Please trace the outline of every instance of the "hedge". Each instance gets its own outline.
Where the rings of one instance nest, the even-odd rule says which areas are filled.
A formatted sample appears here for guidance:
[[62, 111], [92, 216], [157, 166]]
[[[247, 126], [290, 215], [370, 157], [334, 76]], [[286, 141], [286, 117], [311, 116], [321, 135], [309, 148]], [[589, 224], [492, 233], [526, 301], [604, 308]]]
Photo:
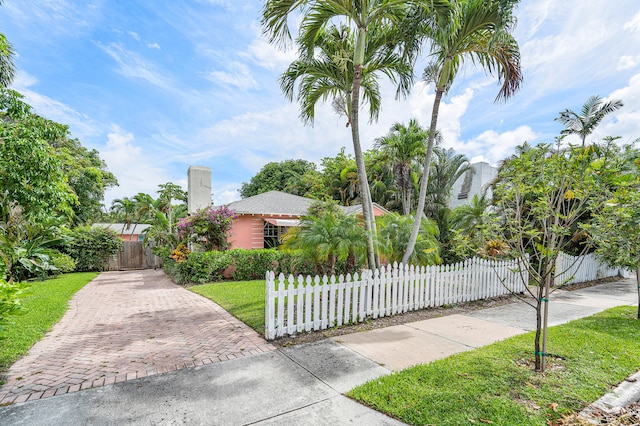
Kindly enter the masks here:
[[[220, 281], [226, 279], [231, 279], [235, 281], [245, 281], [265, 278], [265, 273], [270, 270], [279, 273], [298, 275], [315, 275], [317, 268], [314, 262], [304, 257], [299, 251], [293, 250], [259, 249], [234, 249], [227, 251], [192, 252], [181, 262], [165, 257], [163, 267], [166, 273], [178, 284], [201, 283]], [[336, 273], [346, 273], [346, 262], [337, 262]]]

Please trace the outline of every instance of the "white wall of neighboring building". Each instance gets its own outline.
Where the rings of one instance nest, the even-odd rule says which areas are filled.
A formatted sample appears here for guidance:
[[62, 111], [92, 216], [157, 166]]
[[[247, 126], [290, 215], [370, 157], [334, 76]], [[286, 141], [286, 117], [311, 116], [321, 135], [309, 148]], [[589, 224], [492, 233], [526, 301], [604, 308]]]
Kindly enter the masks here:
[[490, 197], [492, 195], [488, 185], [496, 178], [498, 169], [486, 162], [479, 162], [471, 164], [473, 172], [469, 171], [462, 175], [455, 183], [452, 188], [450, 202], [451, 209], [464, 204], [469, 204], [475, 194], [480, 195], [486, 188]]

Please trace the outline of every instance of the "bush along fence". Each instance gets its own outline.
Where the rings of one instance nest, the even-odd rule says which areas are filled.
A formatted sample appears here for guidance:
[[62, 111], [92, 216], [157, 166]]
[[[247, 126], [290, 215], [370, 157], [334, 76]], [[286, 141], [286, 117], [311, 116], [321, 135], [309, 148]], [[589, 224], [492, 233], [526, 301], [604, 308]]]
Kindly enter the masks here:
[[556, 259], [555, 275], [554, 285], [558, 286], [585, 282], [622, 275], [618, 268], [614, 268], [602, 262], [592, 253], [581, 256], [572, 256], [561, 252]]
[[266, 272], [266, 338], [271, 340], [277, 337], [364, 321], [367, 318], [378, 318], [426, 308], [496, 297], [514, 292], [525, 292], [525, 284], [522, 278], [526, 276], [523, 266], [519, 260], [498, 261], [473, 258], [457, 264], [421, 267], [417, 268], [394, 264], [393, 266], [374, 271], [365, 270], [360, 274], [316, 278], [280, 274], [277, 278], [273, 272]]

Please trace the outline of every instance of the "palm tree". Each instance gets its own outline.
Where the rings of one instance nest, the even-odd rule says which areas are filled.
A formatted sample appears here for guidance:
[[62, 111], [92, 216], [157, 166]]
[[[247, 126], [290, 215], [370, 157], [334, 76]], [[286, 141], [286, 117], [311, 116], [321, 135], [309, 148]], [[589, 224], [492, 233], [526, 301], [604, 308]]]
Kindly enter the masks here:
[[413, 165], [426, 154], [426, 143], [428, 139], [428, 132], [421, 127], [416, 119], [410, 119], [408, 126], [398, 122], [394, 123], [387, 135], [376, 140], [374, 144], [374, 148], [379, 149], [382, 153], [389, 166], [393, 170], [395, 177], [397, 186], [400, 192], [400, 196], [403, 214], [407, 217], [411, 212], [413, 191], [414, 187], [413, 182]]
[[356, 264], [355, 260], [358, 253], [364, 250], [366, 239], [364, 229], [360, 226], [357, 218], [353, 216], [347, 216], [336, 209], [329, 208], [316, 215], [310, 215], [302, 217], [299, 227], [290, 229], [283, 239], [283, 248], [299, 249], [314, 261], [318, 267], [331, 275], [335, 274], [335, 267], [338, 260], [346, 260], [352, 267]]
[[[14, 52], [11, 45], [4, 34], [0, 33], [0, 88], [7, 88], [12, 82], [15, 76], [15, 68], [13, 62]], [[0, 0], [0, 6], [4, 3]]]
[[115, 214], [115, 216], [118, 220], [123, 222], [123, 227], [120, 234], [124, 234], [124, 231], [129, 229], [133, 222], [137, 221], [137, 207], [135, 202], [131, 199], [127, 197], [123, 197], [122, 199], [115, 199], [112, 201], [111, 212]]
[[584, 147], [587, 136], [591, 134], [600, 123], [605, 116], [619, 109], [624, 106], [623, 101], [619, 99], [616, 99], [603, 103], [603, 99], [596, 95], [590, 97], [583, 106], [579, 114], [567, 109], [561, 112], [555, 120], [563, 124], [567, 128], [560, 132], [563, 135], [577, 134], [581, 139], [583, 148]]
[[[410, 235], [413, 219], [411, 215], [407, 216], [391, 213], [378, 218], [378, 246], [387, 263], [400, 262], [402, 259], [403, 253]], [[434, 221], [423, 218], [420, 232], [417, 240], [416, 249], [409, 260], [412, 264], [423, 265], [431, 265], [441, 263], [439, 252], [439, 244], [437, 238], [438, 232], [438, 228]]]
[[0, 87], [5, 88], [9, 87], [15, 76], [15, 68], [13, 62], [14, 52], [12, 47], [4, 35], [0, 33]]
[[[341, 18], [354, 27], [355, 34], [348, 37], [356, 37], [351, 49], [343, 49], [337, 57], [341, 58], [342, 67], [337, 68], [343, 72], [349, 68], [352, 73], [348, 78], [347, 91], [335, 98], [344, 100], [351, 128], [352, 138], [361, 188], [363, 209], [366, 229], [373, 235], [368, 237], [368, 255], [370, 268], [377, 266], [373, 237], [375, 226], [372, 204], [359, 135], [359, 115], [361, 85], [367, 81], [365, 77], [368, 72], [381, 71], [391, 77], [397, 76], [399, 94], [408, 92], [412, 74], [409, 66], [392, 52], [395, 46], [393, 35], [398, 35], [396, 26], [406, 14], [408, 7], [414, 5], [422, 10], [434, 7], [444, 9], [449, 2], [444, 0], [419, 0], [400, 1], [378, 0], [267, 0], [263, 9], [262, 25], [271, 42], [284, 43], [291, 39], [288, 24], [289, 15], [297, 11], [302, 11], [303, 15], [299, 29], [299, 44], [303, 59], [311, 60], [314, 49], [320, 46], [323, 35], [332, 32], [324, 30]], [[377, 92], [376, 80], [371, 77], [372, 93]], [[336, 95], [335, 89], [329, 89], [323, 97]], [[314, 77], [321, 83], [324, 79], [321, 73]], [[374, 99], [380, 99], [369, 96], [370, 110]], [[336, 73], [332, 72], [326, 76], [331, 79]], [[314, 91], [303, 96], [314, 96]], [[372, 39], [382, 41], [377, 43], [371, 43]], [[370, 48], [377, 45], [375, 51]]]
[[[511, 33], [516, 22], [512, 12], [516, 2], [509, 0], [462, 0], [451, 3], [450, 13], [446, 17], [438, 16], [439, 19], [418, 20], [420, 14], [414, 14], [413, 19], [407, 23], [408, 31], [416, 36], [411, 41], [410, 55], [416, 53], [420, 44], [427, 38], [432, 59], [423, 74], [424, 81], [435, 83], [435, 95], [432, 112], [428, 143], [424, 163], [416, 216], [403, 261], [407, 263], [413, 251], [420, 227], [422, 214], [425, 204], [428, 185], [430, 164], [433, 152], [440, 103], [443, 96], [451, 86], [459, 70], [466, 60], [479, 65], [488, 73], [496, 76], [502, 85], [495, 101], [507, 99], [517, 91], [522, 81], [519, 46]], [[409, 28], [410, 22], [415, 22], [415, 27]]]
[[456, 154], [453, 149], [443, 149], [435, 146], [434, 151], [436, 160], [430, 170], [429, 186], [428, 193], [425, 204], [424, 214], [436, 222], [439, 230], [439, 240], [444, 243], [448, 241], [449, 237], [449, 209], [451, 190], [455, 182], [465, 173], [471, 169], [470, 163], [463, 154]]

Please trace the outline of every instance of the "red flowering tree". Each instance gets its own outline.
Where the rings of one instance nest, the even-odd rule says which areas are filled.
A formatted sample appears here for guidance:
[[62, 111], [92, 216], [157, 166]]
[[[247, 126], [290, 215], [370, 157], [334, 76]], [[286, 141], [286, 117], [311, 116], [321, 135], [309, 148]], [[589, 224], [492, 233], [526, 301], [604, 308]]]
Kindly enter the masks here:
[[216, 209], [212, 207], [199, 210], [194, 214], [185, 218], [180, 219], [177, 225], [179, 237], [183, 240], [195, 243], [202, 246], [207, 251], [217, 250], [221, 251], [229, 249], [228, 235], [231, 229], [233, 220], [236, 216], [233, 212], [225, 206]]

